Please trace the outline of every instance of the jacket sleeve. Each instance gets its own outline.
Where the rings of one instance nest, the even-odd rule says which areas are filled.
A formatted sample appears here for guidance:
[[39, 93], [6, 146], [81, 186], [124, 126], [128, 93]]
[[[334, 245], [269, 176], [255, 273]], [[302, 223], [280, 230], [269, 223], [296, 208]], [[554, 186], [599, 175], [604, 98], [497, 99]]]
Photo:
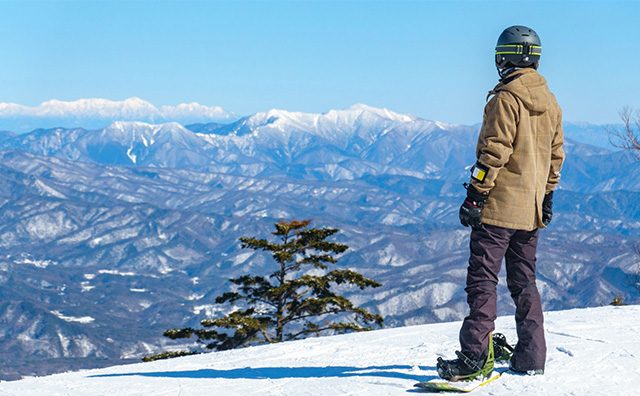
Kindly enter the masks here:
[[562, 111], [559, 109], [557, 122], [551, 146], [551, 157], [550, 168], [545, 191], [545, 194], [548, 194], [554, 190], [558, 184], [560, 179], [560, 173], [565, 158], [565, 154], [563, 148], [564, 140], [562, 122]]
[[495, 181], [499, 172], [509, 160], [513, 150], [513, 143], [515, 139], [519, 119], [517, 103], [509, 92], [500, 91], [489, 101], [485, 107], [483, 122], [477, 144], [476, 153], [478, 163], [487, 170], [482, 182], [472, 176], [471, 185], [482, 194], [488, 194], [495, 185]]

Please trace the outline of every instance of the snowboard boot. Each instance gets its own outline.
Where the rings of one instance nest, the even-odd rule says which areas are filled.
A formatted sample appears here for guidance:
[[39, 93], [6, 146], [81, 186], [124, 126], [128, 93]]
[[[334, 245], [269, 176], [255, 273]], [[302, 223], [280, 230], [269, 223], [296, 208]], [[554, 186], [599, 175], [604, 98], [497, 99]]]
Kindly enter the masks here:
[[436, 368], [439, 376], [444, 379], [452, 382], [463, 381], [470, 381], [478, 377], [486, 378], [490, 375], [494, 367], [494, 349], [493, 342], [490, 342], [488, 354], [486, 359], [482, 359], [474, 354], [471, 353], [466, 355], [459, 351], [455, 352], [458, 358], [453, 360], [445, 360], [440, 357], [438, 359]]
[[516, 374], [525, 375], [544, 375], [544, 369], [535, 369], [525, 370], [521, 368], [516, 367], [517, 363], [519, 362], [513, 360], [518, 360], [516, 359], [511, 359], [509, 362], [509, 371]]
[[500, 333], [496, 333], [492, 335], [492, 341], [494, 350], [494, 354], [495, 362], [505, 363], [509, 362], [513, 353], [514, 349], [511, 345], [509, 345], [504, 335]]
[[513, 361], [509, 361], [509, 370], [514, 373], [522, 375], [530, 376], [539, 375], [544, 375], [544, 369], [538, 369], [522, 370], [517, 368], [513, 366]]

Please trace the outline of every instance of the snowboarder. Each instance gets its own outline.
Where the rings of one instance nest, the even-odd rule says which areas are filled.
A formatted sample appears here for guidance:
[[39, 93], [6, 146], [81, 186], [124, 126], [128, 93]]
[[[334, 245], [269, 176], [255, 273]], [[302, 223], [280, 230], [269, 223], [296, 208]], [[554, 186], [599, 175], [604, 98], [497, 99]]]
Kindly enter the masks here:
[[537, 72], [541, 51], [541, 42], [535, 31], [524, 26], [513, 26], [504, 30], [498, 39], [495, 51], [495, 61], [501, 81], [488, 95], [476, 151], [477, 161], [471, 169], [471, 181], [466, 186], [467, 196], [459, 211], [461, 225], [471, 226], [470, 256], [465, 289], [470, 312], [464, 320], [460, 333], [461, 351], [456, 352], [458, 358], [453, 360], [438, 359], [437, 370], [441, 377], [448, 380], [469, 380], [491, 371], [493, 367], [493, 348], [489, 348], [497, 312], [497, 296], [496, 289], [502, 258], [506, 261], [507, 285], [516, 307], [515, 315], [518, 341], [508, 364], [513, 371], [528, 374], [544, 374], [546, 350], [540, 294], [536, 286], [535, 263], [539, 229], [544, 229], [551, 222], [553, 193], [558, 183], [564, 158], [563, 146], [562, 113], [544, 78]]

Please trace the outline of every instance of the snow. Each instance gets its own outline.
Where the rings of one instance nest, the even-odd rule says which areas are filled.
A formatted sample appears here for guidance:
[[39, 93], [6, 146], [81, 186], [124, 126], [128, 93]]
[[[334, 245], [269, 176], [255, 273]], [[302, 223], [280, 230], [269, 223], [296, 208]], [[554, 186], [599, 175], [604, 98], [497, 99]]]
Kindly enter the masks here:
[[[133, 164], [136, 164], [137, 158], [137, 156], [136, 155], [132, 153], [132, 151], [134, 147], [132, 145], [127, 151], [127, 155], [131, 160]], [[146, 146], [147, 144], [146, 139], [145, 141], [143, 137], [143, 140]]]
[[218, 304], [204, 304], [206, 305], [201, 305], [193, 307], [192, 312], [197, 315], [199, 314], [203, 314], [207, 317], [212, 317], [216, 316], [225, 310]]
[[56, 198], [65, 199], [67, 198], [64, 194], [49, 186], [44, 183], [40, 179], [36, 180], [34, 184], [37, 189], [44, 195], [49, 195]]
[[77, 317], [69, 316], [65, 315], [58, 311], [52, 311], [52, 313], [62, 320], [69, 322], [76, 322], [86, 324], [93, 322], [95, 319], [92, 317], [87, 316], [83, 317]]
[[[134, 276], [137, 274], [133, 272], [120, 272], [116, 270], [99, 270], [98, 273], [103, 274], [115, 275], [122, 276]], [[87, 275], [84, 276], [87, 277]]]
[[244, 253], [237, 254], [236, 257], [234, 257], [232, 266], [237, 266], [245, 263], [250, 257], [254, 255], [254, 252], [246, 252]]
[[[372, 332], [311, 339], [168, 360], [34, 378], [0, 384], [0, 395], [78, 395], [226, 395], [405, 395], [413, 392], [413, 383], [433, 379], [437, 375], [434, 368], [437, 357], [451, 357], [458, 346], [457, 340], [460, 322], [452, 322], [381, 330]], [[639, 336], [640, 306], [606, 307], [550, 312], [546, 313], [546, 330], [548, 354], [545, 376], [526, 377], [507, 373], [487, 386], [474, 391], [474, 395], [619, 395], [634, 394], [640, 385], [640, 345], [637, 341]], [[510, 342], [515, 342], [516, 332], [513, 317], [499, 317], [496, 330], [504, 333]]]
[[33, 216], [30, 218], [25, 227], [31, 239], [51, 240], [57, 236], [75, 230], [69, 219], [66, 218], [65, 214], [59, 211], [52, 211], [50, 212]]
[[162, 106], [158, 109], [152, 104], [137, 97], [133, 97], [122, 101], [115, 101], [99, 98], [81, 99], [74, 101], [49, 100], [35, 107], [31, 107], [10, 103], [0, 103], [0, 117], [30, 116], [35, 117], [49, 117], [53, 116], [66, 117], [73, 116], [86, 118], [93, 117], [136, 118], [148, 117], [167, 118], [175, 118], [195, 115], [206, 118], [227, 119], [236, 118], [233, 113], [227, 112], [218, 106], [208, 107], [197, 103], [181, 104], [174, 106]]
[[39, 268], [46, 268], [51, 265], [57, 265], [57, 263], [51, 260], [36, 260], [31, 258], [29, 254], [25, 253], [21, 256], [21, 258], [14, 260], [15, 265], [16, 264], [29, 264]]
[[355, 104], [344, 110], [346, 111], [362, 113], [370, 113], [374, 114], [378, 117], [401, 122], [410, 122], [415, 121], [417, 117], [404, 114], [397, 113], [389, 110], [385, 108], [380, 109], [376, 108], [363, 104]]
[[[201, 298], [205, 297], [205, 294], [200, 294], [192, 293], [192, 295], [191, 293], [187, 299], [190, 301], [193, 301], [203, 299]], [[193, 283], [196, 284], [198, 283]]]

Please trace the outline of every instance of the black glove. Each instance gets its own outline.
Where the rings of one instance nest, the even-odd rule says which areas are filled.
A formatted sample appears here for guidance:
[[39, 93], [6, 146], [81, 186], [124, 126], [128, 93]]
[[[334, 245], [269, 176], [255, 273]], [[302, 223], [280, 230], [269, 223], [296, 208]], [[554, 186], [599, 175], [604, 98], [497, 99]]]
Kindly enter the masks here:
[[480, 227], [481, 223], [481, 212], [488, 195], [484, 195], [479, 192], [471, 185], [465, 185], [467, 192], [467, 197], [461, 207], [459, 213], [460, 221], [463, 226], [470, 226], [474, 228]]
[[553, 191], [545, 195], [542, 205], [542, 221], [545, 226], [548, 226], [552, 219], [553, 193]]

